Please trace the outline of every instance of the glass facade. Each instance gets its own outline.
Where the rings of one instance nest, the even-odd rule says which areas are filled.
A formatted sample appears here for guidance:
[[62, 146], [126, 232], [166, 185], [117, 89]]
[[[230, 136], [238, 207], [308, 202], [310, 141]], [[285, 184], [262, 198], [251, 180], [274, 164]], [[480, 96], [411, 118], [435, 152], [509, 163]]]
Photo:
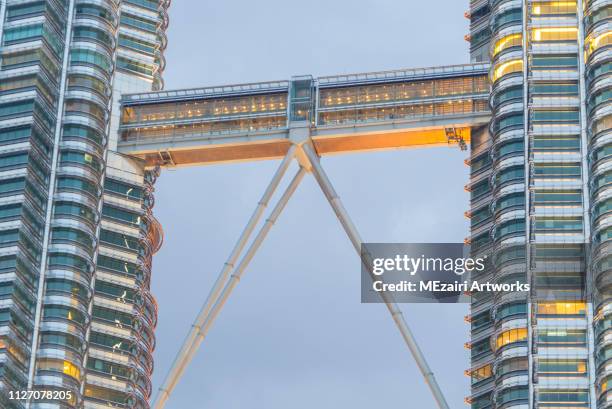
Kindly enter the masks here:
[[605, 120], [610, 102], [607, 92], [609, 77], [606, 67], [612, 57], [608, 43], [611, 27], [612, 8], [606, 1], [472, 0], [467, 15], [471, 21], [469, 39], [472, 61], [490, 61], [492, 119], [489, 127], [472, 131], [471, 180], [467, 188], [472, 193], [470, 210], [472, 251], [477, 254], [489, 254], [493, 263], [482, 275], [493, 281], [518, 280], [530, 283], [533, 290], [529, 298], [518, 299], [515, 295], [474, 294], [469, 320], [472, 324], [472, 340], [465, 345], [471, 349], [472, 366], [466, 373], [472, 377], [472, 392], [466, 400], [473, 409], [498, 407], [583, 408], [608, 407], [607, 386], [607, 327], [610, 300], [606, 279], [608, 256], [606, 173], [608, 156], [606, 145], [612, 123]]
[[162, 242], [161, 228], [151, 214], [155, 173], [145, 171], [142, 163], [109, 151], [115, 149], [119, 98], [122, 93], [161, 89], [168, 1], [52, 0], [8, 0], [0, 3], [0, 221], [0, 408], [25, 408], [26, 401], [8, 400], [8, 390], [70, 390], [73, 398], [63, 401], [42, 399], [30, 402], [30, 408], [147, 408], [150, 397], [156, 304], [149, 291], [151, 258]]

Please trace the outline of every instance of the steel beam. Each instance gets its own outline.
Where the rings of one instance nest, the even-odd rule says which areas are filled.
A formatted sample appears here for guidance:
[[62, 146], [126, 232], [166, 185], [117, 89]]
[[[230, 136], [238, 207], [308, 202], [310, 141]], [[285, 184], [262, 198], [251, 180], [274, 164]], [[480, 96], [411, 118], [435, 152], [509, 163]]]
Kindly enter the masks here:
[[[356, 228], [341, 201], [325, 171], [321, 165], [318, 155], [310, 143], [306, 143], [302, 148], [312, 167], [312, 172], [320, 187], [329, 202], [337, 217], [360, 257], [362, 257], [361, 246], [362, 240]], [[409, 327], [408, 326], [398, 305], [390, 295], [385, 293], [380, 294], [387, 307], [401, 334], [429, 387], [437, 404], [440, 409], [450, 409], [433, 374]], [[372, 266], [367, 260], [362, 260], [366, 266]], [[374, 274], [370, 270], [370, 275], [374, 279]]]
[[201, 329], [229, 279], [230, 273], [259, 221], [292, 161], [296, 152], [296, 146], [291, 146], [257, 205], [251, 217], [219, 274], [217, 279], [179, 351], [168, 374], [158, 392], [153, 408], [162, 409], [167, 399], [181, 377], [201, 342], [200, 337]]

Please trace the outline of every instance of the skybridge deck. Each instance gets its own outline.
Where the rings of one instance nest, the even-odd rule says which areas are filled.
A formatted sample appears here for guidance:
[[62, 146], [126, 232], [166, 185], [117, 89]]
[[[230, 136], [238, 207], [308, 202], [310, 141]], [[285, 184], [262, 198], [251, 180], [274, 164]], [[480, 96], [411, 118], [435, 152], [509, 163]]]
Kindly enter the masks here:
[[142, 158], [148, 166], [190, 166], [217, 163], [283, 158], [296, 133], [308, 133], [319, 155], [372, 150], [469, 143], [471, 128], [488, 124], [490, 116], [488, 103], [489, 87], [487, 63], [442, 67], [403, 70], [313, 78], [309, 76], [294, 77], [290, 80], [126, 95], [122, 99], [122, 113], [118, 152]]

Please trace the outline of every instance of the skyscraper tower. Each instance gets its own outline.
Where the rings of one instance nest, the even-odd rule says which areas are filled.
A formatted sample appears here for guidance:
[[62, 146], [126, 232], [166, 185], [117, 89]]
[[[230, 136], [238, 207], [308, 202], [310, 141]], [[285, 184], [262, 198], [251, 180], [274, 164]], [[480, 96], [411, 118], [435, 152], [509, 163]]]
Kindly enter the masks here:
[[471, 193], [471, 242], [474, 253], [491, 255], [493, 267], [487, 272], [488, 278], [499, 282], [520, 280], [532, 284], [532, 297], [522, 298], [512, 294], [474, 294], [470, 316], [472, 339], [467, 345], [471, 351], [472, 365], [468, 372], [472, 380], [472, 393], [467, 399], [473, 409], [498, 408], [606, 408], [612, 401], [608, 397], [610, 318], [609, 261], [612, 256], [609, 245], [610, 135], [610, 81], [612, 26], [612, 6], [609, 2], [593, 0], [561, 1], [472, 0], [466, 17], [470, 18], [470, 48], [473, 61], [490, 61], [492, 119], [488, 128], [474, 133], [470, 160], [471, 180], [468, 189]]
[[[154, 172], [145, 172], [142, 162], [115, 153], [121, 93], [161, 89], [169, 0], [9, 0], [0, 2], [1, 59], [0, 64], [0, 408], [101, 408], [116, 407], [147, 408], [151, 390], [152, 356], [157, 307], [149, 291], [152, 254], [160, 247], [162, 239], [161, 227], [152, 216]], [[13, 392], [26, 390], [71, 391], [70, 397], [62, 399], [45, 396], [24, 400]]]

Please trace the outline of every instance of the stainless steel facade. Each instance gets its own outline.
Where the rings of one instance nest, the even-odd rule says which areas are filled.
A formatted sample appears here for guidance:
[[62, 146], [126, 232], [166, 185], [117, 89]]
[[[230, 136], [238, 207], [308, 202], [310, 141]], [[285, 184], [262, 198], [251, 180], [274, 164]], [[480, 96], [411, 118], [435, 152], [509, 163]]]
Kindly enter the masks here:
[[612, 3], [605, 1], [476, 0], [471, 2], [469, 13], [472, 61], [490, 61], [492, 119], [489, 127], [473, 132], [471, 158], [471, 179], [468, 189], [471, 193], [471, 245], [476, 253], [489, 254], [495, 262], [486, 275], [496, 281], [520, 280], [531, 284], [533, 290], [530, 299], [474, 294], [471, 313], [467, 318], [472, 327], [472, 339], [467, 345], [471, 352], [472, 366], [466, 373], [472, 378], [472, 394], [466, 399], [473, 409], [496, 408], [605, 408], [612, 404], [608, 397], [610, 322], [609, 259], [611, 255], [607, 237], [610, 158], [607, 149], [610, 136], [610, 50]]
[[[0, 408], [103, 408], [114, 407], [148, 408], [157, 307], [149, 291], [151, 257], [162, 242], [161, 228], [152, 216], [154, 172], [145, 172], [143, 163], [110, 151], [116, 147], [118, 100], [121, 93], [160, 89], [163, 69], [168, 0], [50, 0], [44, 1], [8, 0], [0, 3], [1, 60], [0, 65], [0, 350]], [[71, 390], [71, 400], [36, 399], [31, 401], [10, 399], [9, 390]]]

